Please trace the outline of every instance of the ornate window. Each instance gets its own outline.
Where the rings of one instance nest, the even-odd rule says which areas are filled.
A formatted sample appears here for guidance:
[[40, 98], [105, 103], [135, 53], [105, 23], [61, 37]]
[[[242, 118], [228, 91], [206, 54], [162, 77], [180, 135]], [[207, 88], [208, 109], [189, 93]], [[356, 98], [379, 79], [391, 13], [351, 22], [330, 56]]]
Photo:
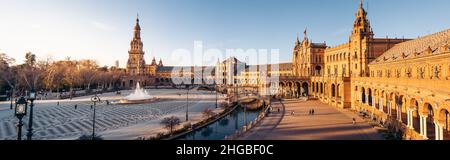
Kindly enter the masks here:
[[434, 78], [439, 79], [440, 75], [439, 77], [441, 70], [440, 72], [440, 67], [438, 66], [436, 66], [433, 68]]
[[425, 75], [425, 69], [423, 67], [419, 67], [418, 70], [418, 79], [424, 79]]
[[407, 68], [406, 70], [406, 74], [408, 78], [411, 78], [412, 76], [412, 68]]
[[401, 76], [401, 69], [396, 69], [396, 78], [400, 78]]

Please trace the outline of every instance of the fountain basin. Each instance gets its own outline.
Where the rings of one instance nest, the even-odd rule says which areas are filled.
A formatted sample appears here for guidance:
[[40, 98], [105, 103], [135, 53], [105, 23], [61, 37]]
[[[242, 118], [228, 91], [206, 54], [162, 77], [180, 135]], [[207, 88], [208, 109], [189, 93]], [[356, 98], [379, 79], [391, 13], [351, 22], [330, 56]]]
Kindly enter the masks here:
[[158, 98], [150, 98], [152, 99], [147, 99], [135, 100], [131, 100], [123, 99], [118, 101], [112, 104], [124, 105], [131, 104], [137, 104], [150, 103], [154, 102], [158, 100]]
[[141, 88], [139, 83], [137, 83], [134, 92], [120, 100], [116, 102], [113, 102], [113, 104], [135, 104], [150, 103], [156, 101], [158, 98], [152, 96], [148, 94], [145, 90]]

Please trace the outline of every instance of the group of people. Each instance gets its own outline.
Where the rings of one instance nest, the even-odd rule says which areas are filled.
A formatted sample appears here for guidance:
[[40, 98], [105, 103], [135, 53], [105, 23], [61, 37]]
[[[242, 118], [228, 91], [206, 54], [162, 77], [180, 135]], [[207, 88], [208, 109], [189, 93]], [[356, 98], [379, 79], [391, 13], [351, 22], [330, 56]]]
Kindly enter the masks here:
[[309, 111], [309, 115], [314, 115], [315, 114], [315, 110], [314, 109], [310, 109]]

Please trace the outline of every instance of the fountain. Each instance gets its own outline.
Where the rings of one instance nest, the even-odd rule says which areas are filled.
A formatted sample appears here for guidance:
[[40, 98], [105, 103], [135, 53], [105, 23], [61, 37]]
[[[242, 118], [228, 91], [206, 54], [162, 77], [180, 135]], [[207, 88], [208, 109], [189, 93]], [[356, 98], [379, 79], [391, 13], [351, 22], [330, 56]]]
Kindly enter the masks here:
[[115, 104], [133, 104], [148, 103], [152, 102], [156, 100], [156, 97], [154, 97], [150, 95], [142, 88], [141, 88], [139, 83], [137, 83], [134, 92], [127, 96], [122, 99], [117, 103]]

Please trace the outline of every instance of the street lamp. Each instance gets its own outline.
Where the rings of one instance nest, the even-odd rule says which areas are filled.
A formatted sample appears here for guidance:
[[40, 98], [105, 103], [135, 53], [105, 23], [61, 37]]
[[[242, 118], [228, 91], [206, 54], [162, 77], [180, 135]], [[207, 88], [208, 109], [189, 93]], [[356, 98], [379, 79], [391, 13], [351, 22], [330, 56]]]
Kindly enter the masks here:
[[218, 106], [218, 91], [217, 84], [215, 84], [216, 98], [216, 107], [215, 107], [217, 110]]
[[12, 111], [13, 107], [13, 99], [14, 89], [12, 88], [9, 95], [10, 97], [10, 108]]
[[15, 110], [15, 115], [19, 120], [18, 124], [17, 125], [18, 135], [17, 140], [21, 140], [22, 138], [22, 128], [23, 124], [22, 119], [26, 114], [27, 110], [27, 102], [25, 98], [24, 97], [20, 97], [19, 100], [16, 101]]
[[[6, 91], [6, 97], [7, 97], [6, 101], [10, 100], [11, 99], [10, 97], [10, 93], [9, 92], [11, 91], [7, 90]], [[12, 102], [10, 108], [11, 110], [12, 108]], [[10, 99], [8, 99], [9, 97]]]
[[186, 84], [187, 92], [187, 97], [186, 101], [187, 99], [186, 106], [186, 121], [188, 121], [188, 113], [189, 99], [189, 90], [190, 88], [189, 87], [191, 86], [187, 85]]
[[36, 93], [34, 89], [32, 89], [29, 93], [28, 99], [31, 103], [30, 104], [30, 112], [28, 126], [27, 140], [32, 140], [33, 132], [33, 127], [32, 129], [33, 121], [33, 114], [34, 100], [36, 100]]
[[93, 102], [93, 119], [92, 134], [92, 140], [96, 139], [95, 138], [95, 126], [96, 110], [96, 103], [101, 101], [99, 97], [98, 98], [97, 94], [91, 97], [91, 101]]

